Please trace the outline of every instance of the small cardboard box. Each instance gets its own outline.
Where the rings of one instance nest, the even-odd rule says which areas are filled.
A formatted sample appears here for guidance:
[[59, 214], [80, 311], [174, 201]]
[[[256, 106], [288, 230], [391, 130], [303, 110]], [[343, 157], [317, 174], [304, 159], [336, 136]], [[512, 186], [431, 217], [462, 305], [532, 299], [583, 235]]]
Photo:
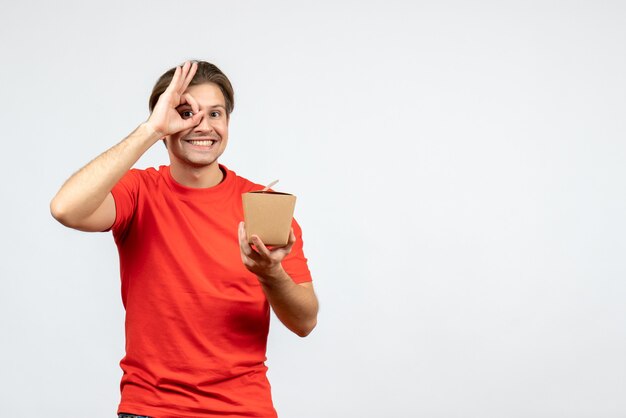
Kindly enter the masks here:
[[245, 226], [248, 242], [251, 242], [252, 235], [258, 235], [261, 240], [265, 245], [278, 246], [283, 246], [287, 244], [289, 238], [295, 205], [296, 200], [296, 196], [290, 194], [271, 191], [254, 191], [242, 194]]

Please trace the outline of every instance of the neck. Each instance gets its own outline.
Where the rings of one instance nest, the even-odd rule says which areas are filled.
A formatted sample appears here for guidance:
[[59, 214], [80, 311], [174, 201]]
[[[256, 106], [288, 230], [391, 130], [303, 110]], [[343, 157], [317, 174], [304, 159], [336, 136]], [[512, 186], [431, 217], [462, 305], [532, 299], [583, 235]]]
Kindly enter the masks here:
[[223, 180], [224, 174], [220, 168], [217, 161], [205, 167], [195, 167], [187, 165], [176, 164], [172, 160], [170, 168], [170, 172], [174, 180], [181, 185], [192, 188], [207, 188], [216, 186]]

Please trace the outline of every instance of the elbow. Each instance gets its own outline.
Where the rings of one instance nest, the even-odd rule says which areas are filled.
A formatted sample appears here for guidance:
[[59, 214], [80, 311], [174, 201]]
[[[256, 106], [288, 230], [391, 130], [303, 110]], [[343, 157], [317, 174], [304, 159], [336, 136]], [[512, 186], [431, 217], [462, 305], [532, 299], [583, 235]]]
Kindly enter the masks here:
[[62, 205], [58, 200], [56, 196], [55, 196], [50, 203], [50, 212], [53, 218], [59, 222], [65, 225], [67, 215], [66, 214], [64, 209]]
[[57, 196], [54, 197], [50, 203], [50, 212], [53, 218], [63, 225], [71, 228], [75, 227], [71, 217], [66, 207], [63, 202], [59, 200]]
[[302, 338], [307, 337], [313, 330], [316, 326], [317, 325], [317, 321], [315, 318], [314, 320], [295, 330], [293, 330], [295, 334]]

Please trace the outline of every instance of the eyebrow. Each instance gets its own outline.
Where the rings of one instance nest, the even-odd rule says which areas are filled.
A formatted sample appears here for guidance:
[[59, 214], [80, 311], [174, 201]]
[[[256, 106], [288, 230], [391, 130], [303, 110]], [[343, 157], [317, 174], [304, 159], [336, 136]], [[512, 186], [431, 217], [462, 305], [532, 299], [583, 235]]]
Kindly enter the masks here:
[[[210, 109], [221, 108], [225, 110], [226, 110], [226, 107], [223, 105], [219, 104], [217, 105], [213, 105], [208, 108]], [[175, 109], [178, 109], [187, 107], [191, 108], [192, 106], [188, 103], [184, 103], [186, 104], [182, 104], [176, 107]]]

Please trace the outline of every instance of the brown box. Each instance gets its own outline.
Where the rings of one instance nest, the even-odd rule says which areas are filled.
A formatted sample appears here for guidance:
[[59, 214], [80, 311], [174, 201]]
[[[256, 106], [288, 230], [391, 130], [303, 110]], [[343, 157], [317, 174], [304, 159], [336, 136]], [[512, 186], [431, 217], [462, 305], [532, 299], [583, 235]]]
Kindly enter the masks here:
[[254, 191], [242, 194], [245, 226], [248, 242], [251, 242], [251, 235], [258, 235], [265, 245], [278, 246], [283, 246], [287, 244], [290, 233], [296, 199], [296, 196], [290, 194], [271, 191]]

